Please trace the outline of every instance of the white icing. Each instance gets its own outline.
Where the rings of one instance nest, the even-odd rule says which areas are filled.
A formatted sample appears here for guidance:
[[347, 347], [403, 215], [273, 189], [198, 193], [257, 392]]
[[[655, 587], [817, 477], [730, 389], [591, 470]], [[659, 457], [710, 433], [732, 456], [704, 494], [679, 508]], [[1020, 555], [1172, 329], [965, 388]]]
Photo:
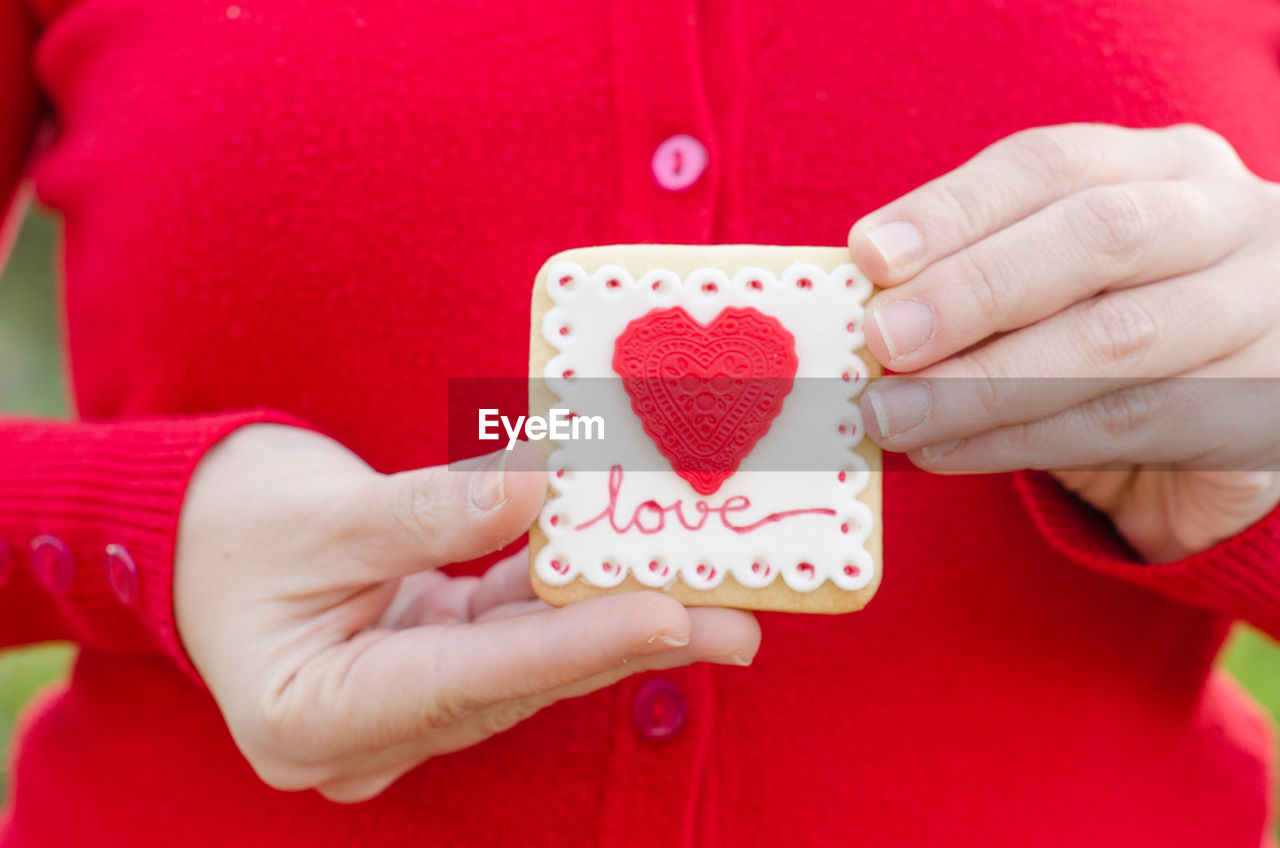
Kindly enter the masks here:
[[[697, 501], [716, 507], [733, 497], [750, 497], [751, 509], [733, 513], [732, 522], [741, 527], [770, 514], [815, 507], [834, 508], [836, 515], [796, 514], [744, 534], [729, 530], [714, 511], [697, 532], [687, 529], [668, 511], [662, 531], [645, 536], [633, 528], [620, 535], [605, 518], [584, 529], [574, 529], [601, 514], [609, 502], [609, 470], [615, 459], [600, 453], [602, 442], [563, 441], [549, 459], [553, 495], [540, 514], [539, 525], [548, 540], [535, 559], [535, 572], [546, 584], [563, 585], [579, 578], [597, 586], [616, 586], [629, 573], [647, 587], [667, 587], [679, 576], [691, 587], [708, 589], [719, 585], [728, 573], [746, 587], [764, 587], [780, 577], [795, 591], [810, 591], [829, 579], [841, 589], [856, 590], [871, 582], [875, 566], [864, 545], [874, 523], [870, 508], [856, 499], [870, 480], [866, 461], [850, 450], [864, 435], [856, 397], [868, 381], [865, 365], [854, 352], [863, 346], [862, 315], [873, 286], [849, 263], [829, 272], [797, 262], [778, 275], [760, 268], [743, 268], [730, 277], [715, 267], [696, 270], [682, 279], [670, 270], [654, 269], [635, 279], [622, 267], [606, 266], [589, 275], [575, 263], [560, 262], [548, 269], [546, 284], [554, 305], [544, 316], [542, 335], [557, 351], [543, 374], [563, 406], [583, 415], [602, 415], [608, 424], [610, 444], [624, 443], [639, 469], [625, 470], [616, 509], [617, 524], [626, 526], [642, 502], [652, 500], [665, 507], [681, 500], [690, 523], [698, 521]], [[798, 365], [795, 388], [765, 436], [714, 494], [703, 497], [675, 473], [645, 432], [611, 363], [615, 339], [631, 321], [657, 308], [678, 306], [706, 326], [726, 307], [752, 307], [777, 319], [794, 337]], [[803, 438], [807, 456], [831, 457], [823, 471], [783, 471], [797, 438]], [[795, 396], [808, 378], [839, 379], [848, 374], [846, 396], [825, 390], [809, 392], [802, 403]], [[581, 378], [614, 378], [584, 387]], [[643, 517], [648, 527], [655, 520], [651, 512]]]

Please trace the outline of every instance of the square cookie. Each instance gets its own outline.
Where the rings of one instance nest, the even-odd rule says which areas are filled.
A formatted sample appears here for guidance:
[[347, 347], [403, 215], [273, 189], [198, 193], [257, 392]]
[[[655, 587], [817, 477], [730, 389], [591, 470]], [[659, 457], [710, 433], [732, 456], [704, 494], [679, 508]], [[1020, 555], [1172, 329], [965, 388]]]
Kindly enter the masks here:
[[818, 247], [625, 245], [571, 250], [552, 257], [538, 274], [533, 291], [530, 369], [530, 415], [561, 421], [558, 435], [570, 435], [566, 420], [585, 425], [568, 437], [541, 441], [548, 458], [549, 498], [530, 534], [533, 584], [539, 596], [556, 606], [615, 591], [664, 591], [685, 604], [833, 614], [861, 609], [875, 593], [881, 577], [881, 455], [865, 435], [856, 398], [881, 369], [864, 348], [861, 317], [873, 289], [843, 248]]

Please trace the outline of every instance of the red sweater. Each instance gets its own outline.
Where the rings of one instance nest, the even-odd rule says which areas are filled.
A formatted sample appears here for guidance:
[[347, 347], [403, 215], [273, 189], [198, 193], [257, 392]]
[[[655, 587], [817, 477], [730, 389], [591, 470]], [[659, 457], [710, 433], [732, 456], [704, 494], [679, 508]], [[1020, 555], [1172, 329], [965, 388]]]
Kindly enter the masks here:
[[[526, 373], [528, 289], [541, 262], [556, 250], [585, 244], [646, 241], [840, 244], [854, 219], [1022, 127], [1081, 120], [1148, 126], [1195, 120], [1224, 133], [1259, 174], [1280, 178], [1280, 5], [1272, 0], [1028, 3], [921, 0], [881, 3], [709, 0], [474, 2], [227, 0], [0, 0], [0, 205], [29, 167], [40, 199], [63, 217], [66, 329], [79, 423], [0, 419], [0, 541], [0, 646], [70, 638], [83, 646], [70, 685], [42, 700], [24, 719], [0, 841], [5, 848], [75, 845], [495, 845], [1258, 846], [1270, 818], [1271, 737], [1254, 707], [1211, 669], [1232, 618], [1280, 635], [1280, 518], [1273, 516], [1211, 550], [1178, 563], [1144, 567], [1101, 520], [1039, 474], [934, 478], [892, 460], [885, 476], [885, 583], [867, 611], [834, 618], [763, 614], [764, 645], [752, 669], [701, 666], [663, 674], [689, 704], [684, 732], [662, 745], [636, 734], [628, 715], [642, 678], [555, 707], [481, 746], [428, 762], [371, 802], [347, 807], [262, 786], [237, 751], [214, 704], [185, 664], [171, 612], [172, 549], [185, 479], [209, 444], [245, 421], [294, 415], [343, 441], [384, 472], [443, 461], [446, 377]], [[708, 148], [708, 170], [685, 192], [664, 190], [650, 159], [662, 140], [686, 132]], [[137, 565], [137, 592], [122, 562], [104, 551], [122, 545]]]

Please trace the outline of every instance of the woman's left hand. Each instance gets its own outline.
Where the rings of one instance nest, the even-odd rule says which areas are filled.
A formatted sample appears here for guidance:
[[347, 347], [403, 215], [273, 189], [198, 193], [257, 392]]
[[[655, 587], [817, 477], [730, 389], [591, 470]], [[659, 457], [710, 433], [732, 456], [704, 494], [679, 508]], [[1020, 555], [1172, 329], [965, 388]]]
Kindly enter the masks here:
[[869, 349], [886, 367], [909, 376], [885, 378], [870, 387], [861, 404], [870, 437], [887, 450], [906, 451], [919, 467], [938, 472], [1047, 469], [1088, 502], [1107, 513], [1136, 550], [1153, 563], [1185, 557], [1245, 529], [1280, 503], [1280, 350], [1280, 187], [1251, 174], [1225, 139], [1200, 126], [1146, 130], [1079, 124], [1022, 131], [988, 148], [969, 162], [861, 219], [849, 234], [856, 264], [883, 290], [871, 301], [865, 323]]

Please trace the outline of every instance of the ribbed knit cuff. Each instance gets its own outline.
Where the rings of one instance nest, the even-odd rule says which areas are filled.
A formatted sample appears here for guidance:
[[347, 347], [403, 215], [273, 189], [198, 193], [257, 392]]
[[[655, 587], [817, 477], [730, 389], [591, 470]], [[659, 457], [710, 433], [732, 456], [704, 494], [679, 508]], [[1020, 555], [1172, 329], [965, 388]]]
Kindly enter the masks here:
[[0, 561], [8, 550], [9, 568], [0, 562], [0, 645], [68, 638], [99, 650], [160, 653], [168, 656], [198, 682], [199, 678], [181, 645], [173, 613], [173, 563], [181, 505], [189, 479], [201, 458], [217, 441], [246, 424], [268, 422], [306, 426], [289, 416], [262, 410], [226, 414], [92, 423], [0, 419]]
[[1200, 553], [1170, 563], [1148, 564], [1117, 533], [1110, 519], [1061, 486], [1051, 475], [1043, 472], [1021, 472], [1016, 475], [1017, 488], [1035, 524], [1052, 546], [1079, 564], [1150, 589], [1189, 605], [1208, 609], [1230, 617], [1244, 620], [1280, 639], [1280, 507], [1245, 530]]

